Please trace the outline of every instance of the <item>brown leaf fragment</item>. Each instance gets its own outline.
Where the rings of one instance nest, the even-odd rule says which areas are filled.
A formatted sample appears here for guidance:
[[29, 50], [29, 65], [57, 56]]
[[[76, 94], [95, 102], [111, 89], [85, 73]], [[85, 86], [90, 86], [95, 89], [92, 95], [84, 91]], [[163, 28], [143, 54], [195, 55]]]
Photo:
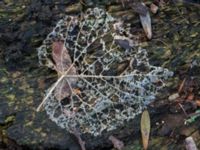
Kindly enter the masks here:
[[187, 98], [187, 100], [192, 101], [194, 98], [194, 93], [190, 93]]
[[76, 74], [76, 70], [74, 66], [71, 69], [70, 66], [72, 65], [72, 61], [68, 52], [68, 51], [64, 45], [65, 44], [61, 41], [57, 41], [59, 42], [54, 42], [52, 45], [52, 57], [55, 63], [56, 71], [58, 71], [58, 74], [62, 74], [61, 75], [70, 68], [70, 70], [68, 72], [69, 76], [71, 73], [71, 75], [75, 75]]
[[150, 9], [153, 14], [156, 14], [158, 10], [158, 6], [153, 3], [150, 5]]
[[110, 137], [109, 135], [109, 139], [112, 143], [115, 149], [116, 148], [118, 150], [122, 150], [124, 147], [124, 143], [115, 137], [111, 135]]
[[187, 137], [185, 140], [185, 142], [186, 150], [198, 150], [196, 145], [192, 137], [190, 136], [191, 137]]
[[[67, 72], [67, 75], [75, 75], [77, 74], [76, 69], [72, 63], [72, 61], [67, 49], [66, 48], [64, 45], [65, 44], [61, 41], [57, 41], [59, 42], [54, 42], [52, 45], [52, 57], [55, 63], [55, 68], [58, 74], [58, 78]], [[72, 91], [71, 91], [73, 86], [76, 84], [77, 79], [75, 78], [63, 78], [58, 84], [55, 89], [55, 97], [59, 100], [61, 100], [65, 98], [65, 97], [69, 97], [71, 95]]]
[[142, 113], [141, 122], [141, 131], [143, 146], [144, 150], [147, 150], [148, 146], [150, 131], [150, 118], [149, 114], [147, 110], [146, 110]]
[[[151, 21], [150, 14], [148, 10], [148, 8], [145, 15], [143, 14], [138, 15], [140, 16], [140, 20], [145, 33], [148, 39], [151, 39], [152, 38], [152, 34]], [[146, 7], [144, 3], [140, 3], [143, 5]]]
[[200, 108], [200, 99], [195, 101], [197, 106], [199, 106]]
[[55, 96], [57, 100], [62, 100], [67, 97], [71, 97], [70, 96], [72, 92], [70, 88], [70, 86], [66, 80], [67, 80], [65, 77], [64, 80], [63, 78], [61, 82], [60, 80], [60, 83], [56, 86], [55, 91]]

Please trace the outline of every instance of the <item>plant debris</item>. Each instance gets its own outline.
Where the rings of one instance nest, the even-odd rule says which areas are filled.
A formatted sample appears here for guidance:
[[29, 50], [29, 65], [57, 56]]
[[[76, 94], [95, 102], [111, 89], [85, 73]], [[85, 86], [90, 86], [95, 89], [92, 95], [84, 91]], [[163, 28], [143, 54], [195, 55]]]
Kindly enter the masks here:
[[150, 118], [149, 114], [147, 110], [146, 110], [144, 111], [143, 111], [141, 119], [141, 130], [142, 138], [143, 146], [144, 150], [147, 150], [149, 141], [150, 131], [151, 126], [150, 122]]

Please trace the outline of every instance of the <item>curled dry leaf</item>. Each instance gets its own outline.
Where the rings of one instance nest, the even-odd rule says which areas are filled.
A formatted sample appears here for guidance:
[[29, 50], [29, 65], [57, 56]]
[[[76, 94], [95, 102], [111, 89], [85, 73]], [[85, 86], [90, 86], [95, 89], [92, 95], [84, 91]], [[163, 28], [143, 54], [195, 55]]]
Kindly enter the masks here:
[[147, 110], [146, 110], [142, 113], [141, 122], [141, 130], [142, 138], [143, 146], [144, 150], [147, 150], [148, 146], [150, 131], [150, 118], [149, 114]]
[[116, 148], [118, 150], [122, 150], [124, 147], [124, 143], [115, 137], [113, 136], [109, 136], [109, 139], [112, 143], [115, 149]]
[[[148, 10], [148, 8], [145, 15], [143, 14], [138, 15], [140, 16], [140, 20], [143, 28], [148, 39], [151, 39], [152, 38], [152, 34], [151, 21], [150, 14]], [[144, 3], [141, 4], [146, 7]]]
[[[57, 41], [59, 42], [54, 42], [52, 45], [52, 57], [54, 61], [55, 65], [55, 69], [57, 72], [59, 77], [63, 75], [67, 72], [68, 75], [75, 75], [77, 74], [76, 69], [72, 63], [72, 61], [69, 55], [68, 51], [64, 45], [65, 44], [61, 41]], [[72, 91], [71, 92], [72, 88], [73, 87], [69, 87], [75, 85], [77, 78], [63, 78], [58, 84], [55, 89], [55, 95], [58, 100], [61, 100], [65, 98], [70, 96]]]

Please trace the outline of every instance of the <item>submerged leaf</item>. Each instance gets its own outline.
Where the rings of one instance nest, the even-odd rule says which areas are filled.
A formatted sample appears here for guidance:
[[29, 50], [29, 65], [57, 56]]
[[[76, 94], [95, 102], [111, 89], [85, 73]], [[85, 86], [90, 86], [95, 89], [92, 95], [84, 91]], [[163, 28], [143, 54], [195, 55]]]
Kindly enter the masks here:
[[[152, 38], [152, 34], [151, 21], [150, 15], [148, 10], [147, 9], [145, 16], [144, 14], [140, 14], [140, 20], [143, 28], [148, 39], [151, 39]], [[145, 6], [145, 4], [143, 3], [141, 4]]]
[[144, 150], [147, 150], [148, 146], [150, 131], [150, 118], [149, 114], [147, 110], [146, 110], [142, 113], [141, 122], [141, 130], [143, 145]]

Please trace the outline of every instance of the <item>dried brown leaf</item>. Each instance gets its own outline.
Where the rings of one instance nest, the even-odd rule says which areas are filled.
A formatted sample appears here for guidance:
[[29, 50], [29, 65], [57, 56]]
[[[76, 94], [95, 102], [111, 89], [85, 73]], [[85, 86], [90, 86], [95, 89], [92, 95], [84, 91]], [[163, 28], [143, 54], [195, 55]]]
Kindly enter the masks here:
[[200, 99], [195, 101], [197, 106], [199, 106], [200, 108]]
[[[150, 14], [148, 10], [147, 11], [145, 15], [140, 14], [139, 17], [140, 15], [140, 20], [143, 28], [148, 39], [151, 39], [152, 38], [152, 34], [151, 21]], [[146, 7], [144, 3], [141, 4], [144, 5]]]
[[149, 114], [147, 110], [146, 110], [142, 113], [141, 122], [141, 131], [143, 146], [144, 150], [147, 150], [148, 146], [150, 131], [150, 118]]
[[[75, 75], [77, 74], [76, 69], [73, 65], [69, 54], [68, 51], [64, 45], [65, 44], [61, 41], [57, 41], [59, 42], [54, 42], [52, 45], [52, 57], [55, 63], [55, 68], [58, 73], [58, 77], [59, 77], [64, 74], [68, 69], [68, 75]], [[55, 90], [55, 97], [59, 100], [61, 100], [65, 98], [70, 96], [72, 92], [72, 87], [69, 86], [75, 84], [77, 79], [75, 78], [63, 78], [56, 87]]]
[[55, 63], [56, 70], [58, 71], [58, 74], [62, 74], [61, 75], [70, 68], [70, 70], [68, 72], [69, 76], [71, 73], [71, 75], [75, 75], [76, 74], [76, 70], [74, 66], [71, 69], [70, 66], [72, 65], [72, 61], [68, 52], [68, 51], [64, 45], [65, 44], [61, 41], [57, 41], [59, 42], [54, 42], [52, 45], [52, 57]]
[[150, 9], [153, 14], [156, 14], [158, 10], [158, 6], [153, 3], [150, 5]]
[[195, 98], [194, 93], [190, 93], [187, 98], [187, 100], [191, 101], [194, 100], [194, 96]]

